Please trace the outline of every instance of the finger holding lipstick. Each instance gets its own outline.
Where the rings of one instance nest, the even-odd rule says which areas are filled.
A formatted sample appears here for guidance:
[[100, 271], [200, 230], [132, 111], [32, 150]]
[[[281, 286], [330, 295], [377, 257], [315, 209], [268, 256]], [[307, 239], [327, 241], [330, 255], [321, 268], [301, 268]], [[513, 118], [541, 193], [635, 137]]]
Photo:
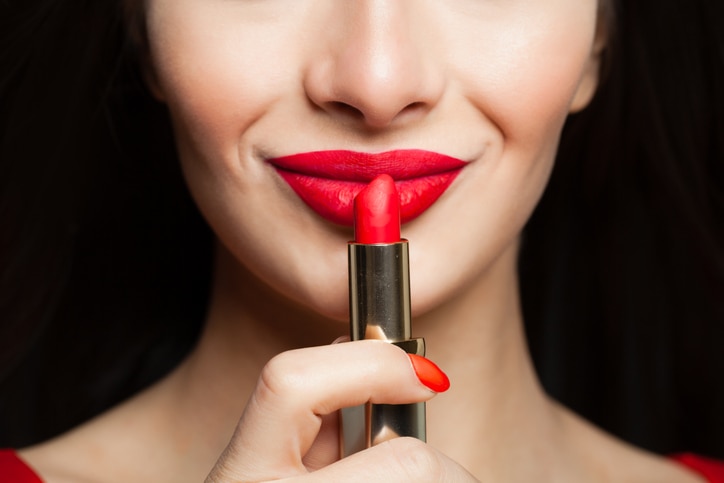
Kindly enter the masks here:
[[[336, 425], [335, 412], [341, 408], [371, 402], [375, 403], [398, 404], [426, 401], [450, 387], [448, 378], [434, 363], [422, 357], [408, 355], [394, 345], [379, 341], [360, 341], [289, 351], [276, 356], [265, 366], [233, 437], [207, 481], [261, 481], [302, 476], [311, 470], [331, 464], [338, 460], [338, 448], [321, 439], [319, 434], [329, 434], [322, 425]], [[433, 451], [421, 445], [416, 451]], [[315, 462], [308, 466], [307, 461]]]

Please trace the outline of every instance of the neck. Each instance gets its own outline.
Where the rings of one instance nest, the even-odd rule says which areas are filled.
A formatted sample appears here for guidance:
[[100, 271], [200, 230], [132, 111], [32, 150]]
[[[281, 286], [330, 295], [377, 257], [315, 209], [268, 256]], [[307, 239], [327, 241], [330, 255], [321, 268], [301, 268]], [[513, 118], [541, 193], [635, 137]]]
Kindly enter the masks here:
[[181, 410], [193, 414], [201, 410], [208, 418], [192, 418], [202, 427], [196, 429], [209, 436], [208, 446], [217, 457], [228, 442], [248, 398], [254, 389], [258, 377], [265, 363], [279, 353], [296, 348], [328, 344], [348, 331], [346, 324], [325, 319], [285, 299], [242, 267], [224, 248], [219, 246], [217, 250], [211, 301], [203, 332], [197, 346], [167, 382], [180, 393], [191, 395], [180, 399], [187, 402]]
[[[414, 321], [418, 334], [424, 334], [428, 347], [428, 356], [446, 370], [451, 380], [451, 389], [428, 403], [428, 432], [430, 442], [480, 477], [487, 475], [496, 481], [502, 474], [495, 468], [504, 467], [509, 476], [512, 468], [523, 472], [526, 465], [520, 462], [520, 451], [531, 452], [527, 459], [540, 477], [540, 461], [534, 461], [533, 455], [550, 460], [547, 448], [563, 446], [555, 439], [557, 422], [554, 407], [540, 387], [527, 349], [520, 306], [516, 265], [518, 247], [511, 247], [473, 284], [444, 306]], [[536, 476], [528, 474], [528, 480], [537, 480]]]
[[[414, 336], [425, 336], [428, 348], [428, 356], [442, 367], [452, 379], [452, 389], [428, 403], [428, 433], [430, 443], [470, 468], [491, 463], [481, 456], [487, 454], [494, 458], [500, 451], [500, 438], [480, 435], [517, 435], [521, 447], [550, 437], [551, 406], [538, 385], [526, 348], [519, 305], [516, 271], [516, 247], [511, 247], [484, 275], [446, 304], [414, 319]], [[225, 394], [216, 403], [216, 420], [211, 426], [217, 427], [225, 443], [229, 434], [221, 428], [233, 428], [240, 408], [247, 399], [264, 364], [272, 357], [280, 352], [298, 347], [327, 344], [348, 332], [347, 323], [324, 319], [284, 299], [237, 264], [231, 255], [221, 248], [217, 259], [214, 291], [206, 328], [197, 349], [181, 370], [188, 375], [189, 392], [200, 394]], [[509, 430], [508, 424], [515, 424], [516, 431]]]

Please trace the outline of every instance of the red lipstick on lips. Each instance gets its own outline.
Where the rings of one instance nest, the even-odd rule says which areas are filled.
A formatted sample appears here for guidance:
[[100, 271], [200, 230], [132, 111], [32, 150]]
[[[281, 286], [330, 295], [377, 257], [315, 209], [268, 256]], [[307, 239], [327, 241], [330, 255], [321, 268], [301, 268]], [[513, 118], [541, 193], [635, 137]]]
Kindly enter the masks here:
[[394, 181], [399, 193], [401, 222], [408, 222], [423, 213], [442, 195], [467, 163], [452, 157], [424, 150], [397, 150], [373, 154], [341, 150], [302, 153], [268, 160], [280, 175], [306, 204], [321, 216], [334, 223], [349, 226], [353, 226], [353, 200], [368, 183], [381, 174], [389, 174]]
[[[410, 354], [424, 356], [425, 348], [424, 339], [412, 339], [408, 241], [400, 238], [400, 208], [399, 197], [395, 184], [389, 175], [380, 175], [361, 191], [354, 201], [355, 241], [348, 243], [350, 323], [350, 336], [352, 340], [371, 339], [382, 340], [396, 345]], [[341, 415], [341, 455], [345, 456], [395, 437], [412, 436], [425, 441], [425, 403], [419, 403], [398, 405], [369, 404], [343, 409]]]

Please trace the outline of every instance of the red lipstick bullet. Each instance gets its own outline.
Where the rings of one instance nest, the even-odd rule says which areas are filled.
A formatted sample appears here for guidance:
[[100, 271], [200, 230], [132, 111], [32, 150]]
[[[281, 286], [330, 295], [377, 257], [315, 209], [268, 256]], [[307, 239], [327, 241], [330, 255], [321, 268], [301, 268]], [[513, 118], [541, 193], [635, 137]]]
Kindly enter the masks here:
[[389, 175], [384, 174], [377, 177], [354, 198], [354, 218], [355, 242], [362, 244], [373, 244], [394, 243], [400, 241], [400, 207], [399, 196], [393, 180]]
[[[350, 315], [350, 336], [352, 340], [373, 339], [381, 340], [397, 345], [408, 353], [424, 356], [425, 350], [424, 339], [411, 339], [411, 319], [408, 241], [400, 238], [400, 208], [399, 197], [392, 178], [387, 175], [380, 175], [361, 191], [354, 201], [355, 240], [348, 245]], [[341, 420], [341, 455], [345, 456], [392, 438], [402, 436], [411, 436], [425, 441], [425, 403], [395, 405], [371, 404], [367, 405], [343, 409]]]

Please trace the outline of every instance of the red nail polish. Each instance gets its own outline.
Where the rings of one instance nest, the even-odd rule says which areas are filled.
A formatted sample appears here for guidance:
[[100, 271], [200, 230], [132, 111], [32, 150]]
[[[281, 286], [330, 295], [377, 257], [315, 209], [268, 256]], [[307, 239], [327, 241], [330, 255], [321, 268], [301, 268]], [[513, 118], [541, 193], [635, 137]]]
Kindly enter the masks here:
[[433, 391], [438, 393], [447, 391], [450, 386], [450, 381], [444, 372], [430, 360], [414, 354], [408, 354], [418, 379], [427, 387]]

